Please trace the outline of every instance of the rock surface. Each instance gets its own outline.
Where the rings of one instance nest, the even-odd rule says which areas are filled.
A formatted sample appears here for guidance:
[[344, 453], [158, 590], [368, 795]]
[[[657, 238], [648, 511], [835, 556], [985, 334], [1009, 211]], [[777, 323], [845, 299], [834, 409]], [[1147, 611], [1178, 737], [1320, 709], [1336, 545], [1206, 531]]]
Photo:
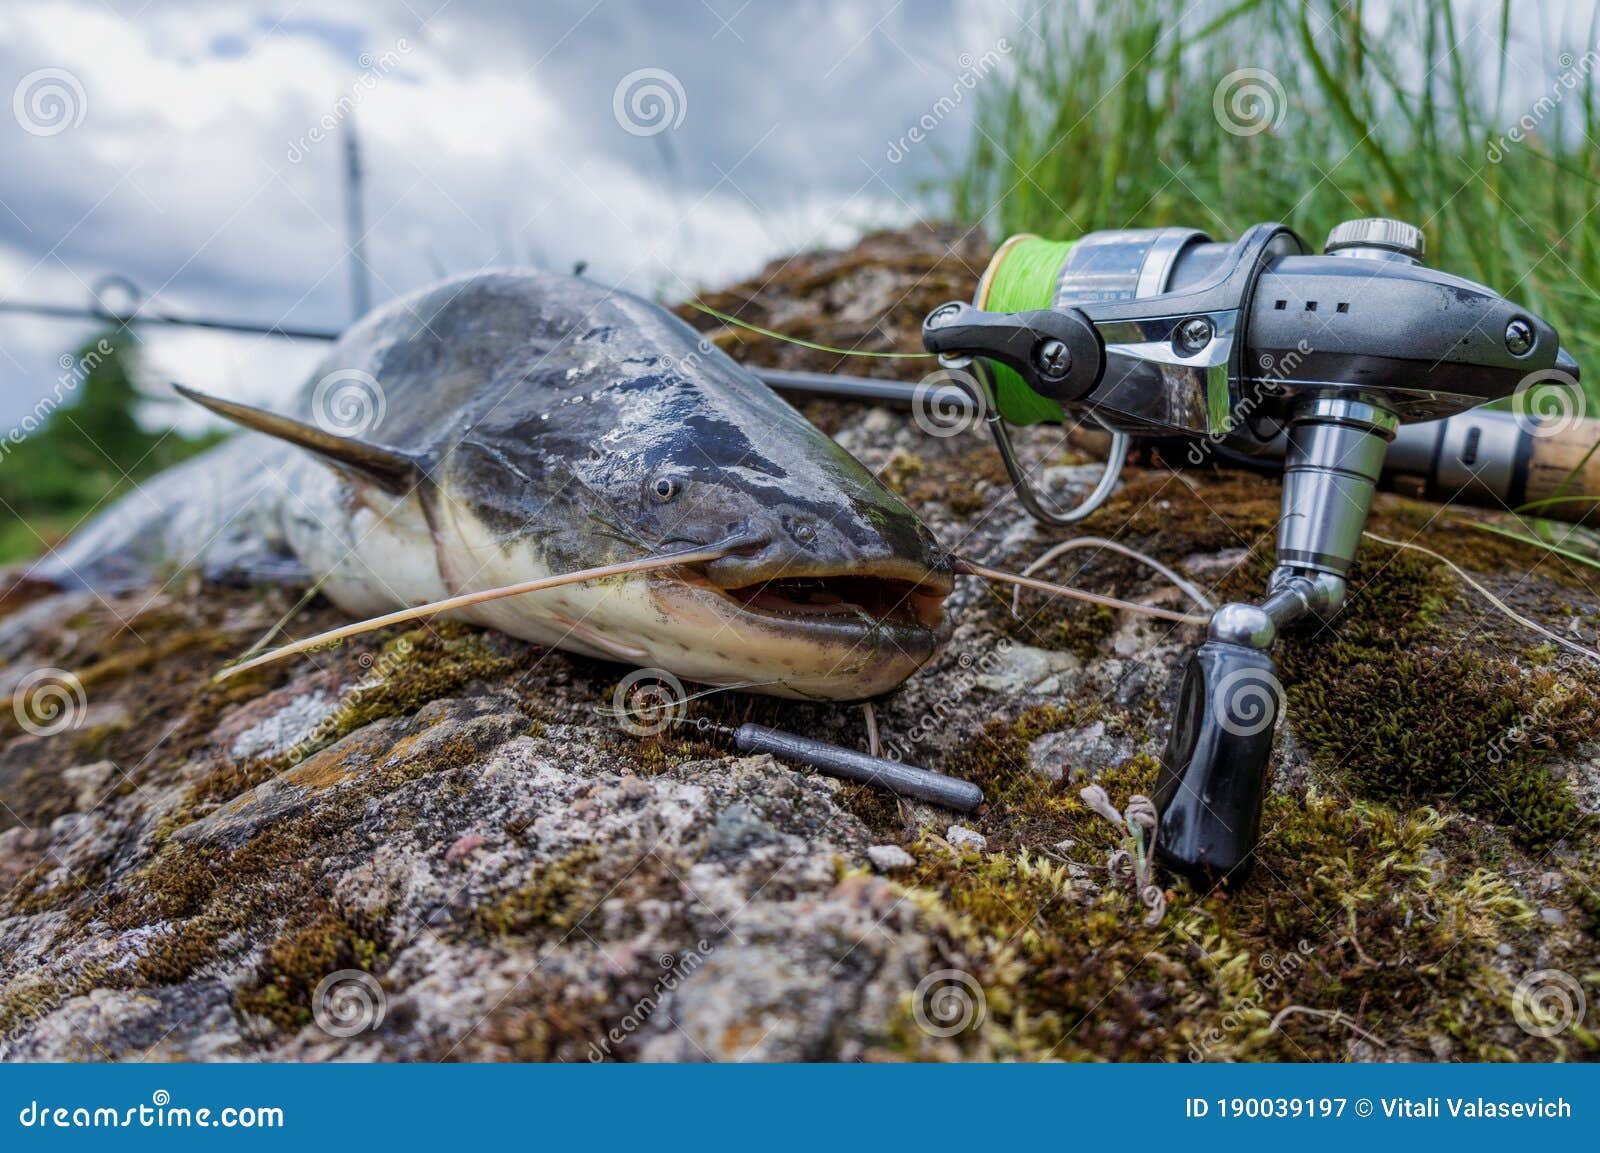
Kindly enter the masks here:
[[[1094, 779], [1118, 808], [1150, 791], [1192, 631], [1024, 595], [1019, 608], [966, 580], [949, 602], [949, 641], [930, 665], [877, 709], [892, 754], [978, 781], [990, 803], [964, 820], [707, 743], [689, 729], [638, 739], [603, 712], [625, 670], [447, 623], [381, 635], [214, 685], [209, 676], [291, 609], [297, 593], [185, 587], [51, 598], [0, 619], [0, 693], [53, 676], [67, 711], [46, 722], [15, 697], [0, 714], [0, 1054], [8, 1059], [777, 1060], [990, 1059], [1541, 1059], [1595, 1056], [1599, 676], [1495, 614], [1435, 561], [1369, 544], [1345, 615], [1328, 630], [1284, 642], [1286, 698], [1256, 879], [1237, 893], [1201, 896], [1166, 878], [1160, 919], [1108, 857], [1141, 847], [1077, 796]], [[926, 308], [969, 291], [988, 254], [974, 241], [918, 232], [870, 238], [852, 253], [807, 255], [709, 303], [832, 344], [912, 349]], [[1055, 540], [1014, 506], [991, 448], [973, 436], [926, 438], [900, 413], [813, 403], [807, 413], [904, 494], [943, 540], [986, 562], [1017, 569]], [[1168, 471], [1144, 462], [1087, 530], [1117, 536], [1175, 564], [1219, 599], [1259, 591], [1269, 559], [1278, 492], [1270, 479]], [[1432, 508], [1382, 496], [1373, 527], [1452, 555], [1524, 613], [1592, 645], [1600, 613], [1592, 569], [1439, 520]], [[690, 716], [757, 721], [861, 747], [860, 711], [722, 694], [693, 701]], [[1116, 557], [1094, 555], [1055, 575], [1126, 598], [1171, 596], [1149, 573]], [[1021, 434], [1023, 456], [1065, 485], [1090, 485], [1094, 471], [1052, 431]], [[734, 355], [800, 368], [840, 368], [827, 356], [716, 328]], [[1556, 1031], [1527, 1016], [1548, 989], [1581, 993]], [[316, 600], [289, 627], [304, 636], [343, 619]]]

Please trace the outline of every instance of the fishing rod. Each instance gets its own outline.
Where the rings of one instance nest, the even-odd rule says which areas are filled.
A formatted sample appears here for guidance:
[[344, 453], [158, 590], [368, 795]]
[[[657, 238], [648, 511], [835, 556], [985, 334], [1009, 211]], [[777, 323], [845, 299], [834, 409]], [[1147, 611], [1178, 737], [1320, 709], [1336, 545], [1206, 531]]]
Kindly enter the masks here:
[[[1475, 409], [1443, 419], [1400, 425], [1387, 447], [1377, 487], [1440, 504], [1457, 503], [1496, 510], [1535, 508], [1539, 517], [1582, 524], [1600, 519], [1600, 419], [1574, 417], [1552, 420], [1507, 411]], [[994, 417], [980, 392], [943, 377], [931, 387], [853, 375], [761, 369], [754, 372], [773, 388], [792, 397], [873, 402], [932, 413], [939, 425], [952, 430], [976, 428]], [[1278, 474], [1288, 450], [1287, 436], [1281, 433], [1254, 455], [1238, 452], [1206, 436], [1136, 435], [1128, 438], [1128, 447], [1156, 455], [1162, 463], [1177, 467], [1215, 463], [1264, 474]], [[1091, 422], [1070, 431], [1068, 443], [1103, 459], [1112, 458], [1118, 437]], [[1011, 474], [1026, 507], [1037, 504], [1027, 477]], [[1062, 524], [1062, 514], [1047, 513], [1038, 518], [1050, 524]], [[1002, 450], [1002, 459], [1016, 469], [1016, 455]]]
[[72, 306], [33, 302], [0, 301], [0, 313], [27, 315], [66, 320], [89, 320], [127, 328], [137, 324], [151, 324], [270, 336], [296, 340], [335, 341], [342, 334], [332, 330], [201, 317], [182, 317], [138, 311], [122, 312], [91, 306]]

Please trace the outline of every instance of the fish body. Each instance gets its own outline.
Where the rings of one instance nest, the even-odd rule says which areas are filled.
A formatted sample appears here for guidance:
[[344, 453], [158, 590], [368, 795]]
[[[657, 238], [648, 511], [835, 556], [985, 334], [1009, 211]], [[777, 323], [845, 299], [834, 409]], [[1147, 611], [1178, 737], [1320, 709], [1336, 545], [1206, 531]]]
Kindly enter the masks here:
[[200, 567], [214, 576], [280, 579], [297, 572], [352, 615], [372, 615], [458, 594], [661, 553], [725, 544], [728, 555], [700, 566], [574, 585], [475, 605], [457, 615], [524, 639], [596, 657], [661, 668], [690, 680], [821, 699], [864, 699], [897, 686], [933, 654], [952, 562], [914, 514], [861, 465], [752, 375], [660, 306], [580, 278], [508, 271], [448, 281], [391, 303], [358, 323], [337, 342], [285, 412], [275, 414], [190, 393], [214, 410], [254, 430], [160, 476], [124, 498], [32, 571], [61, 585], [127, 584], [176, 567]]

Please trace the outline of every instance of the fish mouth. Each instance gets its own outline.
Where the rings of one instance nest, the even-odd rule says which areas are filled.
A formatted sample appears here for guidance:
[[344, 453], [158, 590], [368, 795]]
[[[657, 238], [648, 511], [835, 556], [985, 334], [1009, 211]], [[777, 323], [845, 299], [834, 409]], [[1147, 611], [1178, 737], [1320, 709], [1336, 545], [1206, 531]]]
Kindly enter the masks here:
[[730, 571], [713, 562], [701, 569], [680, 570], [682, 582], [712, 593], [742, 613], [790, 625], [897, 629], [932, 634], [942, 625], [944, 602], [954, 587], [950, 573], [926, 569], [914, 563], [890, 558], [878, 562], [792, 563], [770, 566], [770, 576], [741, 567]]
[[808, 699], [854, 700], [871, 698], [893, 690], [937, 653], [945, 599], [954, 585], [951, 575], [902, 558], [840, 558], [834, 563], [765, 557], [760, 562], [688, 564], [662, 573], [649, 583], [662, 622], [671, 622], [678, 636], [669, 667], [682, 676], [712, 684], [753, 683], [764, 693]]
[[927, 582], [853, 572], [847, 573], [800, 576], [783, 576], [738, 587], [717, 589], [723, 596], [738, 603], [745, 611], [768, 617], [795, 620], [841, 619], [935, 631], [943, 621], [943, 603], [950, 590]]

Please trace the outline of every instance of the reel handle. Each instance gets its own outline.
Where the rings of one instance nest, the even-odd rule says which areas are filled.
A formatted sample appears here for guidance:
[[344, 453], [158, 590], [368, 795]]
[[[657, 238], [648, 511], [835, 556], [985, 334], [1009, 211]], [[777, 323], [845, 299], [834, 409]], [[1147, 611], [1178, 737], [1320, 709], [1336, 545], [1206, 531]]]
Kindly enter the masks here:
[[928, 351], [945, 356], [978, 356], [1001, 362], [1019, 374], [1034, 393], [1059, 401], [1075, 401], [1088, 394], [1100, 383], [1105, 367], [1105, 350], [1097, 329], [1085, 314], [1076, 308], [1047, 309], [1012, 313], [989, 313], [957, 300], [936, 307], [923, 322], [923, 342]]
[[1153, 801], [1159, 812], [1156, 857], [1203, 892], [1219, 884], [1237, 886], [1247, 878], [1253, 864], [1259, 832], [1266, 771], [1282, 694], [1274, 660], [1263, 649], [1212, 639], [1202, 644], [1190, 658]]

